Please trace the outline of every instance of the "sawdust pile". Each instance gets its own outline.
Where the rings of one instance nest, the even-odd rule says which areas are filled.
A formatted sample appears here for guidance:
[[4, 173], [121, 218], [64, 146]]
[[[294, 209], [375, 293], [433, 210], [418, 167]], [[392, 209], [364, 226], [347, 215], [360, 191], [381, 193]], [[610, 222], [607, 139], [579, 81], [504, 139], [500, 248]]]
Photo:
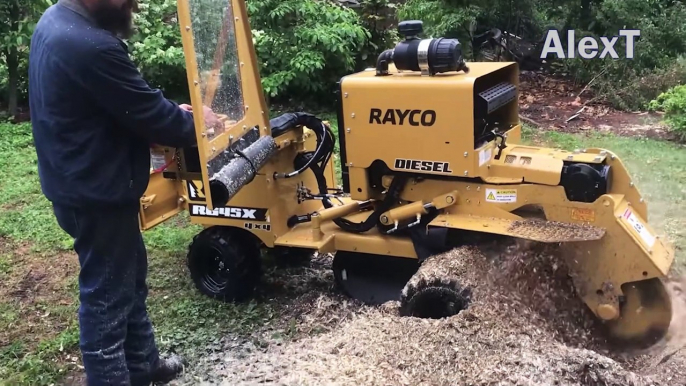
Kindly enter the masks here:
[[[677, 339], [653, 352], [629, 359], [607, 352], [593, 319], [575, 294], [567, 274], [551, 249], [534, 245], [514, 244], [504, 251], [486, 246], [461, 248], [435, 258], [432, 264], [458, 274], [461, 282], [473, 288], [469, 308], [450, 318], [428, 319], [399, 316], [397, 301], [377, 308], [362, 307], [328, 332], [283, 345], [273, 345], [264, 350], [254, 348], [228, 352], [220, 375], [225, 385], [452, 385], [686, 385], [686, 372]], [[321, 296], [325, 312], [312, 308], [313, 314], [325, 319], [337, 310]]]

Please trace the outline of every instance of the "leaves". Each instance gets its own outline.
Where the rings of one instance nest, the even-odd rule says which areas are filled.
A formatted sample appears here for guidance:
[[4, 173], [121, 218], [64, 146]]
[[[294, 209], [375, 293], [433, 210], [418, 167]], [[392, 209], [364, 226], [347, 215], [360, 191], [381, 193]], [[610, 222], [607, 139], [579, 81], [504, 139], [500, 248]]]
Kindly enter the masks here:
[[260, 72], [265, 93], [271, 97], [291, 97], [306, 98], [332, 91], [338, 79], [345, 74], [353, 71], [357, 52], [366, 44], [369, 35], [363, 26], [359, 17], [353, 10], [339, 6], [329, 1], [313, 0], [255, 0], [247, 2], [251, 26], [255, 31], [254, 38], [255, 49], [261, 65]]

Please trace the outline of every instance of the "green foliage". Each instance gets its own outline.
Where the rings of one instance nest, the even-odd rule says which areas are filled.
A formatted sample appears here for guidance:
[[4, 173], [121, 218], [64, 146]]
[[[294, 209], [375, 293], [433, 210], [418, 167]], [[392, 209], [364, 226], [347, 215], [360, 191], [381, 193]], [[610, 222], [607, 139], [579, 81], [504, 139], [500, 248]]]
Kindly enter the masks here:
[[[686, 16], [686, 7], [683, 3], [664, 0], [604, 0], [597, 5], [593, 12], [593, 22], [586, 28], [577, 28], [576, 41], [585, 36], [592, 36], [597, 39], [601, 36], [619, 36], [620, 29], [639, 29], [641, 34], [634, 46], [635, 57], [631, 59], [622, 58], [616, 59], [611, 58], [587, 60], [580, 58], [568, 59], [563, 62], [565, 71], [570, 71], [582, 84], [594, 80], [593, 87], [601, 98], [623, 109], [642, 109], [662, 92], [686, 80], [686, 64], [680, 56], [686, 52], [686, 29], [673, 27], [681, 25]], [[626, 39], [621, 37], [615, 45], [616, 52], [622, 57], [626, 51]]]
[[5, 64], [0, 67], [0, 90], [4, 91], [0, 99], [5, 101], [9, 106], [9, 111], [12, 116], [17, 113], [18, 104], [27, 99], [28, 67], [28, 59], [31, 37], [40, 13], [48, 6], [52, 4], [52, 0], [4, 0], [0, 5], [0, 54], [1, 62]]
[[[686, 81], [686, 64], [680, 57], [686, 53], [686, 29], [677, 28], [686, 17], [686, 4], [669, 0], [487, 0], [477, 2], [465, 0], [361, 0], [359, 8], [346, 8], [334, 0], [248, 0], [247, 5], [265, 94], [275, 102], [330, 100], [337, 81], [344, 75], [374, 64], [379, 53], [397, 42], [397, 20], [419, 19], [424, 21], [425, 36], [457, 37], [463, 44], [463, 51], [468, 60], [478, 60], [470, 48], [471, 37], [494, 27], [511, 32], [532, 43], [542, 43], [545, 31], [550, 27], [563, 31], [574, 28], [577, 40], [585, 36], [616, 36], [621, 28], [641, 29], [641, 36], [635, 46], [635, 59], [567, 59], [558, 61], [556, 71], [571, 75], [581, 84], [589, 84], [598, 97], [625, 109], [639, 109], [668, 89]], [[129, 42], [133, 58], [151, 85], [161, 88], [170, 98], [188, 100], [188, 87], [175, 0], [140, 0], [140, 13], [134, 17], [138, 32]], [[54, 0], [11, 0], [0, 3], [0, 89], [6, 105], [8, 89], [16, 89], [13, 98], [24, 104], [27, 99], [27, 61], [31, 32], [42, 11]], [[207, 76], [212, 67], [225, 1], [200, 0], [191, 2], [194, 20], [193, 25], [203, 76]], [[229, 74], [236, 71], [226, 66], [237, 66], [229, 48], [225, 58], [224, 72]], [[625, 42], [622, 37], [615, 46], [619, 50], [624, 50]], [[229, 33], [229, 44], [234, 44]]]
[[265, 95], [273, 97], [293, 97], [312, 100], [320, 97], [329, 98], [341, 76], [354, 70], [356, 62], [356, 53], [364, 47], [370, 37], [369, 32], [363, 28], [358, 15], [352, 10], [325, 0], [253, 0], [247, 2], [257, 55], [261, 64], [260, 70]]
[[460, 2], [439, 0], [408, 0], [405, 4], [400, 7], [398, 11], [399, 20], [407, 20], [412, 19], [424, 21], [424, 32], [425, 36], [441, 37], [439, 36], [457, 38], [463, 41], [469, 41], [470, 26], [476, 22], [477, 18], [486, 12], [482, 5], [472, 4], [464, 2]]
[[681, 85], [672, 88], [661, 94], [654, 100], [650, 102], [649, 107], [653, 110], [665, 111], [665, 120], [671, 131], [677, 135], [682, 140], [686, 140], [686, 85]]
[[131, 56], [139, 67], [144, 77], [152, 87], [156, 87], [162, 89], [167, 97], [188, 100], [188, 86], [185, 68], [185, 60], [180, 35], [180, 29], [177, 18], [177, 0], [139, 0], [140, 12], [134, 16], [134, 20], [138, 33], [131, 38], [128, 43], [131, 48]]
[[356, 69], [360, 70], [368, 66], [375, 66], [378, 55], [386, 49], [393, 47], [398, 39], [397, 29], [393, 26], [397, 23], [395, 18], [397, 6], [396, 2], [388, 0], [368, 0], [361, 2], [361, 8], [358, 13], [363, 26], [369, 33], [369, 38], [366, 45], [358, 52], [358, 64]]
[[462, 43], [465, 56], [472, 57], [471, 37], [494, 27], [498, 28], [504, 31], [509, 31], [528, 38], [539, 39], [543, 23], [541, 11], [547, 7], [539, 0], [486, 0], [478, 2], [472, 2], [464, 0], [409, 0], [398, 8], [398, 20], [404, 20], [415, 19], [424, 21], [424, 35], [428, 37], [446, 37], [459, 39]]

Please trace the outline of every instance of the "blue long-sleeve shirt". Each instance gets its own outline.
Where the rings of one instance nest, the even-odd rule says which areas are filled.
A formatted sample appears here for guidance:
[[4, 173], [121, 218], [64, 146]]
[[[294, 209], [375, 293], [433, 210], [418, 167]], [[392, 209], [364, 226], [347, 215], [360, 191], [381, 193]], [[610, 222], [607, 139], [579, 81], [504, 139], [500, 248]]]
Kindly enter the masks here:
[[188, 147], [197, 144], [192, 114], [179, 108], [177, 104], [165, 98], [159, 90], [150, 88], [130, 59], [126, 45], [114, 35], [98, 27], [79, 4], [77, 0], [62, 0], [45, 12], [38, 23], [32, 39], [29, 62], [29, 100], [35, 147], [37, 152], [39, 176], [43, 192], [50, 201], [57, 204], [80, 207], [138, 207], [140, 198], [148, 186], [150, 169], [150, 144], [157, 144], [175, 147]]

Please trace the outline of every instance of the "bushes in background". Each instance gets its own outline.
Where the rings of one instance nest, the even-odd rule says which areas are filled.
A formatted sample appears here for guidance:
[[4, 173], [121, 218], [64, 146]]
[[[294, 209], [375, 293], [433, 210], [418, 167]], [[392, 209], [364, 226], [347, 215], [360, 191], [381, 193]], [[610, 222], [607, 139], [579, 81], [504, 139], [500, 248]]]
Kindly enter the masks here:
[[[273, 102], [283, 103], [320, 101], [331, 101], [336, 82], [344, 75], [374, 64], [378, 53], [393, 45], [397, 38], [397, 19], [420, 19], [424, 21], [425, 36], [459, 37], [468, 60], [473, 60], [470, 44], [471, 36], [494, 27], [511, 32], [530, 42], [541, 43], [547, 29], [576, 30], [576, 41], [585, 36], [616, 36], [622, 28], [641, 29], [641, 35], [635, 46], [636, 57], [632, 60], [611, 58], [587, 60], [577, 58], [557, 61], [554, 72], [571, 75], [578, 83], [589, 84], [598, 97], [624, 109], [642, 109], [659, 94], [686, 81], [686, 62], [680, 58], [686, 50], [686, 29], [680, 27], [686, 19], [686, 7], [682, 2], [666, 0], [485, 0], [477, 2], [466, 0], [358, 0], [359, 8], [340, 6], [348, 0], [246, 0], [265, 94]], [[140, 0], [141, 12], [135, 17], [139, 33], [128, 42], [133, 57], [148, 81], [174, 99], [187, 100], [187, 81], [175, 0]], [[26, 103], [28, 45], [32, 26], [51, 0], [5, 0], [0, 6], [0, 83], [0, 109], [7, 106], [10, 69], [14, 70], [15, 95], [19, 103]], [[621, 38], [615, 46], [620, 53], [625, 47]], [[21, 15], [16, 21], [10, 15]]]
[[671, 132], [675, 134], [680, 140], [686, 140], [686, 85], [679, 85], [661, 94], [654, 100], [650, 102], [649, 106], [651, 110], [663, 111], [665, 114], [665, 122], [668, 126]]

